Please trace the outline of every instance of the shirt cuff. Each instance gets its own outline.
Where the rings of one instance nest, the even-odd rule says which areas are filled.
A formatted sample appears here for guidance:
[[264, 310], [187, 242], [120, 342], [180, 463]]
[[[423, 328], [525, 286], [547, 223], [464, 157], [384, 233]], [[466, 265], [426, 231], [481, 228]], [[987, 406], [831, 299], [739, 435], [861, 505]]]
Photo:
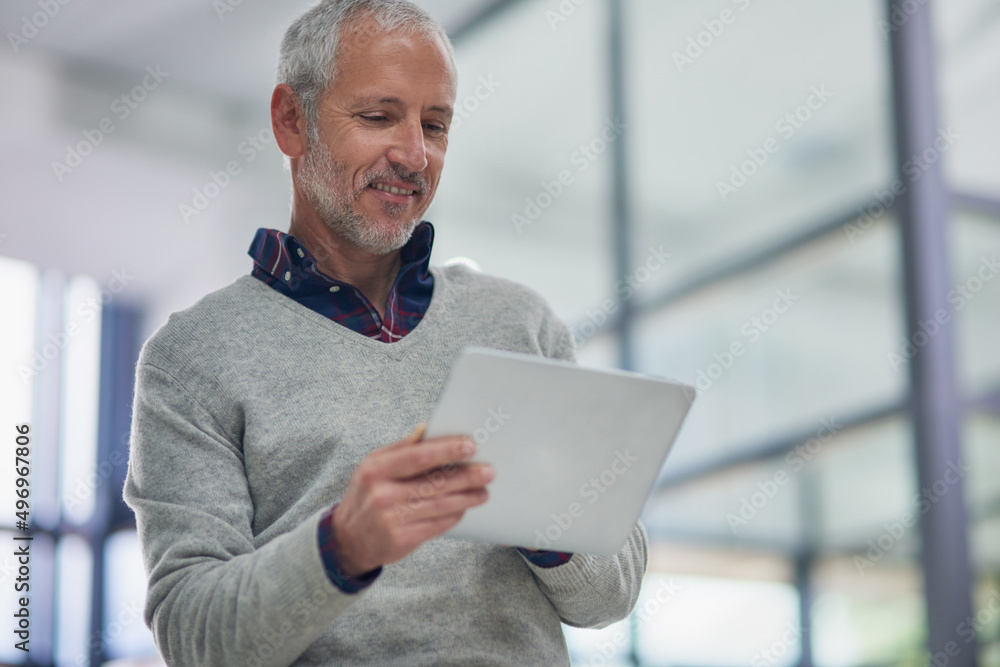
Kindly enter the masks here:
[[519, 552], [533, 564], [539, 567], [546, 568], [552, 568], [567, 563], [571, 558], [573, 554], [565, 552], [540, 550], [530, 551], [521, 547], [516, 547]]
[[345, 593], [354, 594], [369, 586], [380, 574], [382, 570], [382, 566], [356, 577], [343, 572], [337, 554], [337, 546], [334, 538], [333, 521], [333, 513], [337, 506], [336, 504], [321, 516], [318, 529], [318, 539], [321, 556], [328, 577], [332, 583]]

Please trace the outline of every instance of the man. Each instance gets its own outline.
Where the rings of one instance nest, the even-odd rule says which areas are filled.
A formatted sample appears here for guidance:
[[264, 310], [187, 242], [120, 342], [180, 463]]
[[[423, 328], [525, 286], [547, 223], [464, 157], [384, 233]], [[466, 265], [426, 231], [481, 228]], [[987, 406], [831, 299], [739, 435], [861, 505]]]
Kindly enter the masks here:
[[428, 267], [434, 229], [421, 220], [435, 193], [442, 170], [455, 95], [455, 64], [446, 35], [422, 10], [403, 0], [326, 0], [302, 16], [286, 33], [271, 110], [277, 144], [289, 160], [294, 192], [289, 234], [262, 228], [252, 246], [253, 272], [171, 318], [145, 345], [138, 365], [130, 465], [124, 496], [135, 512], [150, 584], [145, 617], [168, 664], [186, 666], [456, 664], [552, 665], [569, 662], [560, 623], [599, 628], [627, 615], [635, 603], [646, 562], [646, 540], [640, 524], [616, 558], [538, 551], [436, 538], [459, 521], [466, 509], [486, 502], [493, 472], [487, 465], [468, 463], [476, 444], [463, 436], [421, 440], [422, 426], [460, 350], [471, 344], [571, 360], [572, 336], [538, 295], [524, 287], [460, 267]]

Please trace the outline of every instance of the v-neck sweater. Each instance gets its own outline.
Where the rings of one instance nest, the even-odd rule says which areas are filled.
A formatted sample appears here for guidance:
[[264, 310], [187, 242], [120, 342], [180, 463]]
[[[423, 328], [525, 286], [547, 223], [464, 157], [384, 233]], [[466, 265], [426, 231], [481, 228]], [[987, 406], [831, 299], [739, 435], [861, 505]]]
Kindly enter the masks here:
[[620, 553], [610, 558], [576, 553], [565, 565], [548, 569], [535, 566], [510, 547], [440, 538], [429, 540], [399, 562], [388, 564], [376, 582], [357, 594], [345, 593], [332, 584], [324, 569], [317, 538], [319, 517], [340, 499], [356, 466], [373, 450], [400, 439], [428, 417], [454, 361], [467, 345], [573, 360], [573, 336], [536, 292], [516, 283], [454, 265], [432, 268], [435, 290], [425, 316], [406, 337], [390, 345], [352, 331], [299, 304], [248, 275], [171, 317], [144, 346], [138, 363], [126, 500], [133, 509], [150, 584], [144, 615], [168, 664], [188, 666], [456, 664], [537, 665], [569, 664], [560, 622], [582, 627], [602, 627], [626, 616], [635, 604], [648, 556], [644, 529], [638, 523]]

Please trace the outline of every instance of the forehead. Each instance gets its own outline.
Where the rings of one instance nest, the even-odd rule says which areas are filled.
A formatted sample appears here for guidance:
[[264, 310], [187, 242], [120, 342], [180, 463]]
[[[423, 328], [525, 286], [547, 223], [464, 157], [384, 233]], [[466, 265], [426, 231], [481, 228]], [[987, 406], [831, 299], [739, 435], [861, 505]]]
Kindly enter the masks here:
[[454, 100], [455, 88], [454, 64], [445, 45], [440, 37], [429, 37], [417, 31], [412, 32], [397, 30], [387, 32], [380, 28], [373, 18], [366, 17], [350, 22], [342, 28], [338, 46], [337, 68], [330, 93], [342, 97], [397, 97], [404, 96], [414, 101], [418, 98], [449, 104]]

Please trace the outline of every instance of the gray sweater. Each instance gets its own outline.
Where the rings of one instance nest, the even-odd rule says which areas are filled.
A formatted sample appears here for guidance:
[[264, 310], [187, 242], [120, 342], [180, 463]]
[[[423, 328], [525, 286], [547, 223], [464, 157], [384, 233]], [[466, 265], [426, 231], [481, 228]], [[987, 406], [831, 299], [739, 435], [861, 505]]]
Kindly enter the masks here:
[[335, 665], [375, 664], [550, 665], [569, 663], [560, 624], [599, 628], [626, 616], [636, 601], [646, 564], [646, 536], [638, 523], [622, 551], [612, 558], [575, 554], [567, 564], [547, 569], [533, 565], [513, 548], [436, 537], [385, 570], [371, 586], [356, 594], [342, 593], [326, 576], [316, 534], [320, 515], [341, 497], [353, 470], [370, 451], [402, 438], [427, 419], [454, 360], [468, 344], [572, 360], [573, 342], [570, 333], [535, 292], [514, 283], [459, 267], [433, 268], [434, 295], [422, 322], [403, 339], [390, 345], [362, 336], [294, 302], [248, 275], [173, 316], [144, 346], [138, 365], [129, 468], [124, 496], [135, 514], [150, 587], [144, 616], [167, 663], [178, 666]]

